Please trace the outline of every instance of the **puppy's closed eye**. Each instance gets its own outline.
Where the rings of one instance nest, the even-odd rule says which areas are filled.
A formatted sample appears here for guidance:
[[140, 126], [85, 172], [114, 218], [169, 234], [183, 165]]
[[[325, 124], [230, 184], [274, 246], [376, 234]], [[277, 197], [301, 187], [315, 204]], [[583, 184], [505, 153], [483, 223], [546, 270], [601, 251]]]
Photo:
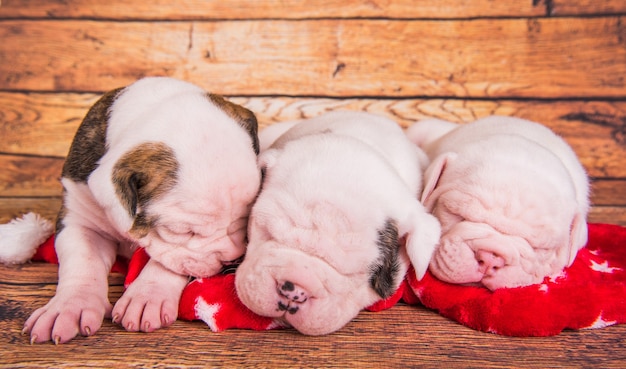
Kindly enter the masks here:
[[157, 232], [160, 238], [165, 240], [170, 243], [175, 243], [179, 244], [187, 242], [191, 239], [196, 235], [193, 231], [189, 230], [181, 229], [174, 229], [166, 226], [162, 226], [157, 228]]

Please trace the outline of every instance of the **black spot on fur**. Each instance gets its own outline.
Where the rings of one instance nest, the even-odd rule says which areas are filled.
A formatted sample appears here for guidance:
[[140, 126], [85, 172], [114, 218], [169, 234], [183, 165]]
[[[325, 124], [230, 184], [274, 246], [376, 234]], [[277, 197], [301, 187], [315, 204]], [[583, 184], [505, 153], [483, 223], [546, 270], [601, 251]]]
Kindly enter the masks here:
[[295, 287], [293, 283], [289, 281], [285, 281], [281, 287], [281, 289], [284, 291], [294, 291]]
[[377, 245], [379, 250], [380, 256], [370, 267], [371, 272], [370, 285], [379, 296], [384, 299], [390, 296], [395, 292], [394, 287], [397, 276], [400, 268], [398, 261], [399, 240], [398, 229], [395, 221], [391, 219], [387, 219], [383, 228], [378, 230], [378, 236]]

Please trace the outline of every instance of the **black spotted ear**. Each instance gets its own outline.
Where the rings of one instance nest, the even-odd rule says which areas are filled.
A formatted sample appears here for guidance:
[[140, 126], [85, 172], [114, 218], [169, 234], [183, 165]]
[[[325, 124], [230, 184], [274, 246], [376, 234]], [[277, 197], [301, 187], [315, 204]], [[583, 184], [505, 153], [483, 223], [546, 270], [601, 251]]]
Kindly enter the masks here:
[[254, 152], [258, 155], [260, 150], [259, 146], [258, 131], [258, 123], [256, 117], [253, 112], [240, 105], [236, 104], [224, 99], [222, 96], [216, 94], [208, 93], [207, 96], [209, 100], [222, 109], [228, 116], [232, 118], [242, 127], [248, 132], [252, 140]]
[[137, 146], [120, 158], [114, 167], [112, 175], [112, 180], [115, 190], [120, 202], [134, 222], [130, 231], [136, 236], [145, 236], [154, 221], [147, 212], [147, 206], [152, 200], [156, 199], [172, 189], [176, 184], [179, 165], [171, 148], [163, 143], [148, 142]]
[[384, 299], [390, 296], [394, 293], [400, 267], [398, 259], [399, 247], [399, 234], [397, 225], [395, 220], [391, 219], [387, 219], [383, 227], [378, 230], [377, 246], [379, 250], [379, 257], [370, 267], [371, 274], [369, 279], [370, 285], [379, 296]]

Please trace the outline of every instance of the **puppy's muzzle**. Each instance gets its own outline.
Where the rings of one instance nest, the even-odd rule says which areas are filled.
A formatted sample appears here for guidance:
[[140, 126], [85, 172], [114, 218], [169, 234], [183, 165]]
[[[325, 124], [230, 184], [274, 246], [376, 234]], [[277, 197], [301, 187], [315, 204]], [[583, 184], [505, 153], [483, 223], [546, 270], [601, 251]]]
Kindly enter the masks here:
[[486, 276], [492, 276], [496, 274], [498, 270], [505, 266], [506, 262], [504, 258], [497, 253], [489, 251], [481, 250], [475, 251], [476, 260], [478, 264], [479, 271]]

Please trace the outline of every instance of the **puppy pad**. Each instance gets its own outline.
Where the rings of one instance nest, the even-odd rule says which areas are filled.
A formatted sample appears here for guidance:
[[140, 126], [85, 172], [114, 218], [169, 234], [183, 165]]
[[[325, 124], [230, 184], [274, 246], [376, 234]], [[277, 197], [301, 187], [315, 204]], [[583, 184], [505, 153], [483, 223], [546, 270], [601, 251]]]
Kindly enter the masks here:
[[[423, 305], [454, 321], [476, 330], [510, 336], [555, 336], [565, 329], [595, 329], [626, 322], [626, 228], [608, 224], [589, 224], [589, 240], [587, 246], [580, 250], [573, 264], [555, 278], [546, 278], [542, 283], [518, 288], [503, 288], [492, 292], [483, 287], [448, 284], [438, 280], [428, 272], [422, 280], [417, 281], [412, 270], [394, 295], [371, 306], [366, 310], [379, 311], [390, 308], [401, 300], [410, 305]], [[202, 320], [215, 332], [233, 328], [260, 330], [284, 328], [279, 320], [258, 316], [242, 304], [237, 295], [234, 282], [235, 275], [232, 269], [213, 277], [192, 280], [183, 292], [179, 308], [179, 318], [186, 320]], [[149, 256], [140, 248], [126, 265], [120, 259], [116, 264], [116, 271], [126, 273], [126, 285], [132, 283], [147, 261]], [[52, 237], [40, 246], [33, 259], [56, 263]]]

